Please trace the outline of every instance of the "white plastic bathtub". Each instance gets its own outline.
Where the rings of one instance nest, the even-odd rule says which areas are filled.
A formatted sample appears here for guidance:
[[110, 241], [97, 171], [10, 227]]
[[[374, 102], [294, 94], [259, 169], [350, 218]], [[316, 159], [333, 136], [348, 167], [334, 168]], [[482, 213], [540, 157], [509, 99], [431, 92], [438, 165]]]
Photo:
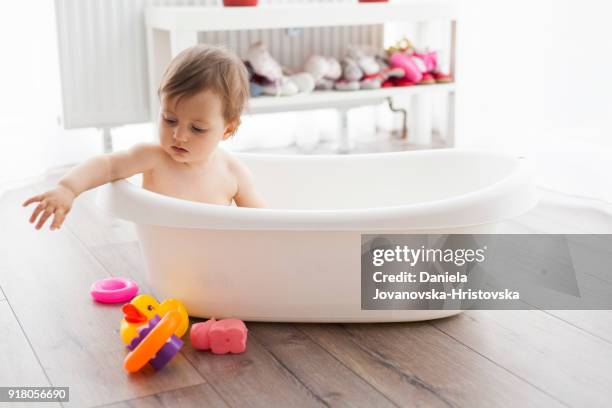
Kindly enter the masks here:
[[240, 159], [251, 168], [258, 188], [269, 204], [269, 208], [257, 209], [217, 206], [172, 198], [142, 189], [137, 178], [114, 182], [102, 188], [98, 197], [99, 205], [116, 216], [135, 223], [146, 265], [146, 280], [158, 298], [174, 297], [182, 300], [191, 315], [201, 317], [234, 317], [246, 320], [312, 322], [351, 322], [410, 321], [445, 317], [458, 311], [379, 311], [361, 310], [360, 291], [361, 233], [492, 233], [497, 222], [523, 214], [537, 203], [532, 171], [525, 160], [493, 153], [453, 149], [442, 150], [337, 156], [312, 156], [239, 154]]

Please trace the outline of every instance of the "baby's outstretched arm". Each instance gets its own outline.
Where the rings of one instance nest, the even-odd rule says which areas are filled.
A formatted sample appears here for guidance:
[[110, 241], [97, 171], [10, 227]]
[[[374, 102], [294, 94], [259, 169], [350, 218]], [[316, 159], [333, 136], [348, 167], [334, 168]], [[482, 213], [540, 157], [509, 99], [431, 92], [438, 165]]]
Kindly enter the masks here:
[[266, 203], [256, 190], [250, 170], [242, 163], [236, 159], [232, 158], [230, 161], [232, 170], [237, 180], [238, 188], [236, 195], [234, 196], [234, 200], [237, 206], [241, 207], [262, 208], [266, 208]]
[[96, 156], [71, 169], [68, 173], [61, 178], [56, 187], [41, 194], [29, 198], [21, 205], [25, 206], [35, 202], [39, 203], [33, 212], [29, 221], [33, 223], [39, 218], [36, 229], [41, 229], [49, 217], [54, 216], [50, 229], [54, 230], [60, 227], [71, 208], [73, 202], [81, 193], [106, 183], [131, 176], [153, 168], [164, 153], [158, 145], [142, 143], [134, 146], [127, 150]]

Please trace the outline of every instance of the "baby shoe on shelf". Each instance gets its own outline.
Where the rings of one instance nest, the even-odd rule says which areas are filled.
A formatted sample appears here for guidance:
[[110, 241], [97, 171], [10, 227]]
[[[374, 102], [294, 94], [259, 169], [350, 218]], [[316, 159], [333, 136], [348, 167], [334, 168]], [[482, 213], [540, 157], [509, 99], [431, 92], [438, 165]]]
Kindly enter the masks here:
[[342, 70], [340, 64], [335, 58], [318, 55], [311, 55], [304, 64], [303, 71], [308, 73], [313, 77], [316, 90], [329, 90], [334, 88], [334, 81], [338, 80], [342, 74]]
[[341, 77], [342, 73], [342, 69], [340, 63], [336, 58], [332, 57], [326, 57], [327, 62], [328, 64], [328, 68], [326, 73], [324, 77], [326, 79], [334, 81], [339, 79]]
[[341, 62], [342, 70], [342, 79], [350, 82], [355, 81], [360, 81], [364, 74], [362, 70], [359, 66], [356, 61], [346, 56]]
[[363, 77], [363, 72], [356, 62], [352, 58], [346, 57], [341, 61], [342, 73], [342, 78], [335, 82], [334, 89], [341, 91], [354, 91], [360, 89], [360, 81]]
[[342, 79], [340, 80], [335, 82], [334, 87], [336, 90], [341, 91], [352, 91], [359, 90], [360, 88], [360, 83], [357, 81], [350, 81]]
[[366, 47], [355, 46], [353, 45], [348, 47], [348, 57], [355, 61], [359, 67], [362, 71], [364, 75], [373, 75], [379, 73], [381, 68], [377, 61], [374, 55], [370, 55], [364, 50]]
[[263, 93], [263, 89], [262, 84], [268, 82], [268, 80], [260, 76], [255, 73], [251, 64], [247, 61], [243, 61], [247, 70], [249, 77], [250, 96], [255, 97], [259, 96]]
[[279, 80], [274, 82], [263, 86], [263, 93], [267, 95], [276, 96], [291, 96], [296, 95], [299, 91], [298, 86], [294, 82], [289, 79], [289, 77], [284, 76]]
[[375, 73], [377, 74], [365, 75], [359, 83], [360, 85], [360, 89], [368, 90], [381, 88], [384, 78], [380, 73]]
[[[428, 51], [420, 51], [414, 53], [414, 57], [417, 62], [420, 61], [424, 67], [424, 78], [420, 82], [420, 84], [447, 83], [453, 81], [450, 75], [443, 73], [439, 71], [438, 60], [438, 55], [436, 51]], [[427, 75], [427, 81], [425, 81], [426, 77]]]
[[421, 80], [418, 84], [421, 85], [425, 85], [434, 84], [437, 82], [436, 81], [433, 75], [429, 73], [424, 73]]
[[391, 68], [384, 64], [380, 64], [380, 70], [377, 74], [365, 75], [360, 82], [361, 89], [377, 89], [383, 87], [390, 87], [394, 86], [393, 81], [390, 79], [397, 78], [401, 78], [405, 75], [404, 71], [400, 68]]
[[283, 73], [280, 64], [271, 56], [263, 42], [259, 41], [259, 42], [252, 44], [247, 51], [247, 55], [246, 60], [253, 69], [254, 73], [267, 79], [268, 80], [273, 82], [281, 80]]
[[401, 52], [394, 52], [389, 59], [390, 66], [394, 68], [400, 68], [405, 72], [404, 78], [409, 81], [413, 83], [419, 83], [423, 77], [423, 73], [416, 60], [418, 60], [411, 55], [408, 55]]
[[296, 86], [300, 92], [312, 92], [315, 88], [315, 82], [313, 77], [310, 73], [306, 72], [302, 72], [296, 74], [290, 75], [289, 78]]
[[335, 85], [335, 81], [328, 79], [325, 79], [325, 78], [316, 83], [315, 90], [326, 91], [333, 90]]
[[380, 67], [380, 71], [377, 75], [379, 76], [381, 83], [381, 87], [384, 88], [391, 87], [395, 86], [392, 80], [394, 78], [401, 78], [405, 76], [405, 73], [403, 69], [396, 67], [390, 67], [388, 57], [383, 54], [378, 54], [374, 56], [377, 63]]

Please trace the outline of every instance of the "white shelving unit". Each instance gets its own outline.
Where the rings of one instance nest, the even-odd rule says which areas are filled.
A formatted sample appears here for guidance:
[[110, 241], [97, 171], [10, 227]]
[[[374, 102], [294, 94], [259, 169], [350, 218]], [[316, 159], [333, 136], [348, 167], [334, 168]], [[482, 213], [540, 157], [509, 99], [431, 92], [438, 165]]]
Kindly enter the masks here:
[[[445, 20], [451, 22], [450, 55], [450, 73], [454, 78], [457, 8], [454, 0], [408, 0], [401, 3], [318, 4], [264, 5], [253, 7], [169, 7], [155, 6], [146, 8], [145, 21], [146, 27], [150, 90], [151, 111], [154, 116], [158, 110], [156, 90], [163, 71], [171, 58], [184, 49], [198, 43], [198, 33], [205, 31], [226, 31], [256, 29], [369, 25], [397, 22], [424, 22], [432, 20]], [[443, 92], [448, 94], [446, 142], [448, 146], [454, 146], [455, 83], [354, 91], [316, 91], [308, 94], [280, 97], [264, 96], [252, 98], [249, 104], [249, 113], [264, 113], [329, 108], [337, 108], [343, 116], [342, 123], [346, 123], [346, 115], [349, 108], [380, 103], [386, 101], [393, 104], [396, 99], [403, 99], [407, 96]], [[349, 142], [346, 128], [344, 126], [340, 151], [348, 150]]]

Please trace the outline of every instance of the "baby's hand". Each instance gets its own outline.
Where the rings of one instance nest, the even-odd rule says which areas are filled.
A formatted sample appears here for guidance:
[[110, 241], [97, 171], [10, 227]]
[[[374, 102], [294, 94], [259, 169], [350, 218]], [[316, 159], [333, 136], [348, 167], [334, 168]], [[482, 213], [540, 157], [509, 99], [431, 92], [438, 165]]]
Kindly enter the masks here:
[[38, 216], [43, 213], [38, 222], [35, 229], [40, 229], [49, 217], [54, 214], [54, 217], [50, 229], [53, 230], [60, 227], [69, 211], [76, 196], [70, 189], [59, 184], [57, 187], [42, 194], [31, 197], [22, 204], [25, 207], [34, 202], [39, 202], [29, 221], [31, 223], [35, 222]]

